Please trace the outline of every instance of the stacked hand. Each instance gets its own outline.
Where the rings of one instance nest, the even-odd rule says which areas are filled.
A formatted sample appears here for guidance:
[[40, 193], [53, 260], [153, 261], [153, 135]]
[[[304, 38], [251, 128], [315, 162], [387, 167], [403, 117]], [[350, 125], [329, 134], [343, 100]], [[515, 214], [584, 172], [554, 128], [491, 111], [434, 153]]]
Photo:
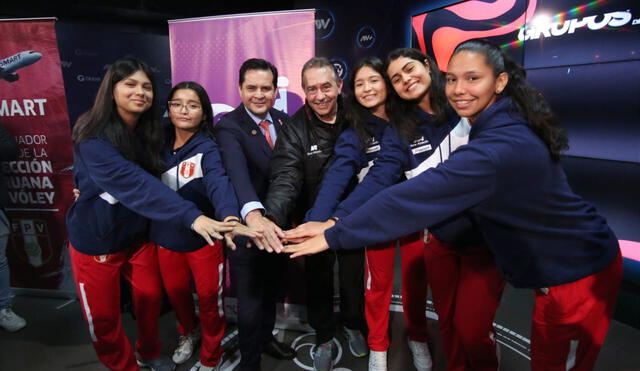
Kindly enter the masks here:
[[252, 239], [253, 241], [259, 249], [278, 253], [282, 252], [283, 246], [281, 240], [285, 237], [284, 233], [277, 225], [267, 218], [263, 216], [260, 210], [254, 210], [249, 212], [245, 218], [248, 226], [255, 229], [263, 232], [261, 236]]
[[304, 242], [304, 241], [317, 235], [323, 234], [325, 230], [330, 228], [335, 225], [335, 221], [329, 220], [325, 222], [308, 222], [301, 225], [293, 229], [284, 232], [285, 237], [283, 241], [285, 243], [289, 242], [296, 243]]
[[284, 248], [283, 252], [291, 254], [290, 258], [295, 258], [299, 256], [315, 254], [323, 251], [329, 249], [329, 246], [323, 234], [319, 234], [303, 242], [298, 244], [288, 245]]
[[[329, 248], [323, 234], [325, 230], [332, 227], [335, 223], [332, 219], [325, 222], [308, 222], [288, 231], [284, 232], [273, 222], [263, 216], [260, 210], [255, 210], [246, 215], [247, 225], [257, 230], [263, 231], [263, 235], [253, 238], [255, 245], [262, 250], [278, 253], [283, 252], [292, 254], [290, 258], [293, 258], [304, 255], [314, 254], [325, 250]], [[296, 243], [291, 245], [283, 246], [283, 243], [292, 243]]]
[[240, 223], [236, 220], [220, 222], [202, 215], [193, 222], [193, 230], [204, 238], [210, 245], [214, 244], [213, 239], [221, 240], [224, 238], [227, 244], [230, 248], [235, 249], [235, 245], [233, 242], [233, 237], [240, 235], [252, 238], [259, 238], [262, 234], [262, 230], [247, 227]]

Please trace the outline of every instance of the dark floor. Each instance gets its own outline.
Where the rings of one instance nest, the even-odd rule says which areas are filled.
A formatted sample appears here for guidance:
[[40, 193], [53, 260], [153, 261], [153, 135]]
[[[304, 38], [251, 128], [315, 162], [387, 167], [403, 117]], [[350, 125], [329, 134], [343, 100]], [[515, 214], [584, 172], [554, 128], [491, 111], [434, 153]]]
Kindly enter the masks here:
[[[0, 331], [0, 370], [27, 370], [31, 371], [48, 370], [65, 370], [82, 371], [105, 370], [98, 361], [89, 342], [88, 332], [84, 323], [78, 302], [64, 299], [19, 296], [14, 299], [14, 310], [28, 320], [28, 327], [15, 334]], [[501, 349], [501, 370], [528, 370], [528, 336], [530, 329], [529, 321], [532, 304], [530, 291], [507, 288], [496, 321]], [[614, 321], [596, 366], [596, 370], [640, 370], [640, 330]], [[310, 351], [314, 335], [299, 329], [279, 330], [277, 337], [298, 349], [298, 357], [293, 361], [277, 361], [267, 356], [263, 356], [263, 370], [311, 370]], [[392, 343], [389, 353], [389, 370], [404, 371], [413, 369], [403, 333], [404, 321], [402, 313], [392, 312]], [[357, 359], [350, 354], [343, 344], [344, 340], [338, 336], [340, 344], [335, 371], [367, 370], [367, 358]], [[164, 342], [166, 354], [170, 354], [177, 341], [173, 314], [169, 312], [161, 317], [161, 336]], [[444, 370], [444, 362], [437, 333], [437, 321], [432, 319], [430, 331], [432, 351], [436, 358], [437, 370]], [[224, 370], [232, 370], [238, 362], [237, 352], [228, 352]], [[237, 333], [231, 328], [225, 340], [225, 347], [233, 350]], [[131, 339], [134, 334], [133, 319], [125, 314], [124, 326]], [[195, 357], [189, 363], [180, 366], [177, 370], [188, 370], [195, 361]], [[430, 312], [428, 316], [435, 318], [434, 314]], [[391, 310], [399, 307], [396, 303]]]

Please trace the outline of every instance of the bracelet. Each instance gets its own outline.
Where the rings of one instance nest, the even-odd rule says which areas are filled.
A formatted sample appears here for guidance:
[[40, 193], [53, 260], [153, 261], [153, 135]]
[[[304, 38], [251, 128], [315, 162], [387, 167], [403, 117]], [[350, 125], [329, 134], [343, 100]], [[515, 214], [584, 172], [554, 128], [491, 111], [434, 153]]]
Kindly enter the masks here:
[[339, 218], [335, 216], [333, 216], [329, 218], [329, 220], [333, 220], [335, 224], [336, 223], [339, 221]]
[[241, 220], [235, 217], [234, 218], [230, 218], [224, 221], [225, 222], [233, 222], [242, 223]]

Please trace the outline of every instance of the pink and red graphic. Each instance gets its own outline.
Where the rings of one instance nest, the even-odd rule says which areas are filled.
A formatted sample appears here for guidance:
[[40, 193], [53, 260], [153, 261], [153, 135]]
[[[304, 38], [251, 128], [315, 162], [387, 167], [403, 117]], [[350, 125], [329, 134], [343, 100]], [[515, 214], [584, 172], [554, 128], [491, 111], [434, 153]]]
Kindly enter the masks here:
[[[466, 40], [477, 38], [485, 38], [503, 35], [513, 32], [524, 26], [527, 20], [533, 16], [537, 4], [537, 0], [529, 0], [525, 10], [523, 1], [513, 0], [497, 0], [492, 2], [476, 1], [468, 1], [445, 8], [438, 12], [449, 12], [449, 14], [440, 13], [438, 22], [445, 20], [432, 26], [424, 23], [429, 22], [429, 12], [412, 17], [412, 26], [414, 33], [417, 38], [419, 47], [423, 52], [434, 55], [440, 69], [445, 71], [450, 56], [457, 45]], [[431, 54], [429, 48], [434, 52]]]

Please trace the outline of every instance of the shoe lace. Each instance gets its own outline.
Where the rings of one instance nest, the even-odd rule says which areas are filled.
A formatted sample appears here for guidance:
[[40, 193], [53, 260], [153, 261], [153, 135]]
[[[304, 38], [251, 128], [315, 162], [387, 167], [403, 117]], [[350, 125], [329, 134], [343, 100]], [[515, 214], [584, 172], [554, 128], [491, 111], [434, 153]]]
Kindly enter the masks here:
[[313, 352], [314, 357], [321, 354], [326, 353], [331, 353], [332, 349], [332, 346], [330, 342], [326, 343], [324, 343], [316, 346]]
[[0, 317], [1, 317], [5, 320], [9, 321], [13, 321], [17, 320], [18, 316], [10, 309], [6, 309], [0, 312]]
[[384, 355], [377, 352], [373, 352], [371, 353], [370, 354], [370, 361], [372, 368], [381, 368], [385, 366], [385, 359]]
[[426, 345], [427, 344], [416, 343], [418, 342], [414, 342], [412, 343], [411, 344], [411, 349], [412, 353], [416, 356], [420, 356], [425, 357], [428, 353], [428, 349]]
[[193, 340], [191, 336], [189, 335], [180, 335], [179, 338], [178, 345], [178, 349], [179, 351], [183, 351], [185, 347], [192, 346]]

